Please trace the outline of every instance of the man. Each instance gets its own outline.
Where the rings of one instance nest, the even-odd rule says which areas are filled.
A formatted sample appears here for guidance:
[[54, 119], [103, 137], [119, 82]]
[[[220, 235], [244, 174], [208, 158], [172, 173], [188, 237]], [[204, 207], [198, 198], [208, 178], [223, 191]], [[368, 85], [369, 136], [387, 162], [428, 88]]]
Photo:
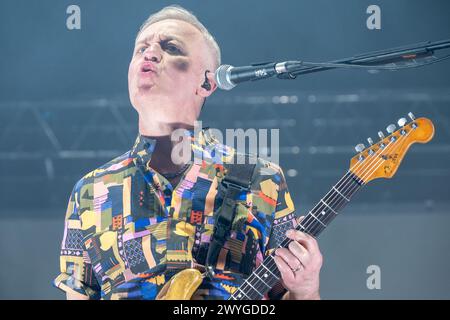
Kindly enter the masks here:
[[[149, 17], [138, 33], [128, 75], [130, 101], [139, 115], [139, 134], [131, 150], [87, 174], [74, 187], [67, 208], [60, 260], [61, 273], [54, 281], [55, 286], [65, 291], [68, 299], [154, 299], [161, 288], [172, 276], [183, 269], [202, 266], [213, 233], [215, 213], [224, 200], [216, 190], [227, 172], [220, 160], [237, 153], [234, 149], [223, 145], [205, 128], [197, 136], [191, 131], [205, 101], [216, 89], [213, 72], [220, 64], [220, 50], [214, 39], [193, 14], [178, 6], [170, 6]], [[193, 299], [227, 299], [249, 273], [279, 244], [277, 239], [295, 226], [294, 208], [281, 168], [274, 164], [258, 158], [250, 189], [236, 200], [236, 212], [233, 227], [214, 265], [215, 277], [206, 277], [194, 295]], [[322, 259], [317, 242], [311, 236], [291, 229], [286, 235], [294, 241], [286, 248], [277, 249], [275, 260], [282, 277], [282, 283], [274, 288], [265, 298], [280, 298], [281, 284], [287, 289], [284, 299], [319, 299], [319, 275]], [[184, 128], [194, 158], [200, 161], [172, 156], [178, 141], [172, 138], [174, 131]]]

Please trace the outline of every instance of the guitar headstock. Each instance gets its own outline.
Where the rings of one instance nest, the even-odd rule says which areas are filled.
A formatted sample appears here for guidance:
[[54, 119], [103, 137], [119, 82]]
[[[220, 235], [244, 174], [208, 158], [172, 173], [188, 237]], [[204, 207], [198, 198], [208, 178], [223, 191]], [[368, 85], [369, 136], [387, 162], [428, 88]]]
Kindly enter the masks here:
[[391, 178], [395, 174], [410, 146], [414, 143], [427, 143], [433, 138], [434, 132], [434, 127], [432, 122], [426, 118], [415, 118], [413, 114], [409, 112], [410, 122], [408, 122], [405, 117], [398, 120], [398, 124], [400, 128], [396, 131], [396, 126], [392, 124], [387, 127], [387, 131], [389, 135], [385, 137], [381, 130], [378, 134], [380, 138], [379, 142], [373, 143], [372, 138], [368, 138], [370, 146], [366, 148], [363, 144], [359, 144], [355, 148], [358, 153], [351, 160], [349, 170], [365, 183], [378, 178]]

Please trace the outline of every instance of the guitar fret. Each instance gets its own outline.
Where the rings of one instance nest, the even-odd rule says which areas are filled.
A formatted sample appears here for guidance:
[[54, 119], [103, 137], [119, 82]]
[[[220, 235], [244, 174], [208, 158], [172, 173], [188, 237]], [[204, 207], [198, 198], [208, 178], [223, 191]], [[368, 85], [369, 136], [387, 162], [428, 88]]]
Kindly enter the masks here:
[[257, 277], [263, 284], [269, 288], [271, 288], [265, 281], [258, 276], [257, 272], [256, 271], [253, 275]]
[[319, 200], [324, 204], [325, 204], [325, 206], [329, 208], [333, 213], [337, 215], [337, 213], [324, 201], [322, 200], [324, 199]]
[[[274, 272], [270, 272], [272, 271], [263, 264], [265, 263], [262, 263], [261, 266], [262, 266], [274, 277], [278, 279], [280, 277], [278, 277], [274, 274], [272, 273]], [[273, 259], [272, 255], [271, 257], [270, 255], [269, 257]]]
[[240, 288], [239, 287], [237, 291], [241, 291], [240, 292], [237, 296], [237, 298], [239, 298], [243, 295], [242, 294], [248, 299], [251, 300], [244, 291]]
[[360, 178], [351, 172], [347, 172], [345, 176], [335, 185], [335, 189], [337, 189], [346, 199], [350, 200], [350, 198], [355, 192], [359, 190], [363, 183]]
[[348, 203], [350, 201], [347, 197], [342, 194], [334, 185], [333, 188], [339, 195], [341, 195]]
[[249, 283], [246, 279], [244, 282], [248, 285], [260, 295], [262, 296], [265, 294], [261, 294], [255, 287], [252, 287], [254, 286], [250, 284], [250, 281]]
[[327, 225], [325, 224], [318, 218], [310, 211], [309, 214], [316, 219], [319, 223], [325, 227], [327, 227]]

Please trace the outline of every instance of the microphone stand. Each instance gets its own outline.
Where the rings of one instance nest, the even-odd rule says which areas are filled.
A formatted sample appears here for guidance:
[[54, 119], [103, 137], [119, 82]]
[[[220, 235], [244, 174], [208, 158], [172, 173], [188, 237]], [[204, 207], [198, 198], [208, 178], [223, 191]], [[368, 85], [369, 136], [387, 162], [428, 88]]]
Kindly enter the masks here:
[[[328, 70], [338, 68], [360, 68], [372, 70], [388, 70], [393, 71], [408, 68], [418, 67], [442, 61], [450, 58], [450, 54], [440, 58], [434, 57], [434, 52], [438, 50], [450, 48], [450, 39], [433, 42], [428, 41], [400, 47], [372, 52], [358, 55], [351, 57], [324, 63], [315, 63], [300, 61], [288, 61], [285, 65], [285, 72], [278, 74], [277, 77], [281, 79], [295, 79], [298, 75]], [[425, 62], [416, 61], [421, 59]]]

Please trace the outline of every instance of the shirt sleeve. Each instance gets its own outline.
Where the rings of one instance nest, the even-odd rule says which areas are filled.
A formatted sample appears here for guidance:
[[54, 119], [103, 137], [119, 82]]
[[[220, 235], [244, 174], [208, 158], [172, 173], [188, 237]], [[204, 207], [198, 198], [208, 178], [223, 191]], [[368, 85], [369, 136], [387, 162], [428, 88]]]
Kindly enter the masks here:
[[100, 299], [100, 287], [95, 277], [90, 259], [85, 248], [80, 219], [79, 220], [80, 197], [79, 192], [81, 183], [81, 179], [73, 189], [69, 200], [64, 223], [64, 230], [60, 253], [60, 273], [53, 281], [54, 286], [68, 293], [76, 293], [81, 294], [91, 299]]

